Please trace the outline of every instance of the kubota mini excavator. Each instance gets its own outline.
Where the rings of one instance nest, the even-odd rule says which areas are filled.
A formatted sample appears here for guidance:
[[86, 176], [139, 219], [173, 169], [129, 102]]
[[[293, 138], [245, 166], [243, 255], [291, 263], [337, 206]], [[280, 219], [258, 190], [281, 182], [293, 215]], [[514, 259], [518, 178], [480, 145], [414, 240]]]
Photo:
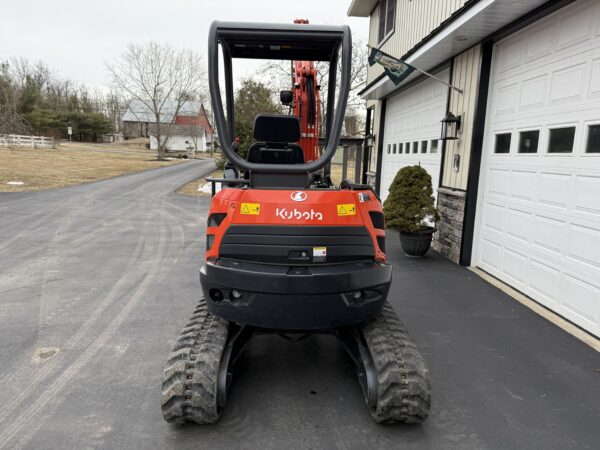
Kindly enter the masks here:
[[[338, 147], [350, 84], [351, 36], [348, 26], [321, 26], [305, 24], [279, 24], [214, 22], [210, 28], [208, 49], [209, 85], [215, 120], [224, 152], [230, 163], [243, 171], [226, 171], [224, 179], [212, 179], [226, 187], [213, 197], [207, 223], [205, 261], [199, 275], [204, 295], [191, 315], [166, 363], [162, 388], [162, 414], [169, 422], [210, 424], [217, 421], [225, 404], [235, 362], [254, 333], [277, 332], [330, 333], [336, 335], [356, 364], [359, 380], [372, 416], [379, 423], [421, 423], [428, 417], [430, 406], [430, 384], [425, 363], [387, 299], [391, 280], [391, 265], [386, 264], [384, 218], [380, 201], [370, 186], [344, 182], [339, 186], [333, 186], [323, 172]], [[322, 156], [301, 133], [301, 121], [306, 115], [270, 115], [257, 113], [253, 131], [256, 142], [249, 147], [247, 159], [240, 158], [233, 149], [234, 123], [232, 58], [277, 59], [301, 62], [328, 61], [329, 67], [325, 137], [326, 144]], [[219, 81], [219, 46], [223, 57], [226, 111], [223, 106]], [[336, 97], [337, 66], [341, 53], [340, 87]]]

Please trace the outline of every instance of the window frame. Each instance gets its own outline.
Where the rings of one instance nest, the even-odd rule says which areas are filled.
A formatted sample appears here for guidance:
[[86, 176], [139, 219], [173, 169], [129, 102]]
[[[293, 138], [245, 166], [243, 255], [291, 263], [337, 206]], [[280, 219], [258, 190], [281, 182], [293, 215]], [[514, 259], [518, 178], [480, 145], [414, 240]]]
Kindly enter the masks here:
[[[546, 157], [572, 157], [576, 154], [577, 146], [577, 140], [579, 132], [578, 128], [580, 124], [577, 122], [567, 123], [555, 124], [547, 126], [546, 129], [544, 145], [543, 150], [543, 155]], [[573, 128], [575, 129], [573, 137], [572, 152], [549, 152], [551, 138], [551, 134], [552, 130], [561, 129], [566, 129], [569, 128]]]
[[[493, 140], [491, 148], [491, 154], [498, 156], [498, 155], [503, 156], [511, 155], [513, 148], [515, 140], [512, 140], [513, 130], [499, 130], [493, 132], [492, 137], [493, 135]], [[510, 142], [508, 152], [502, 153], [496, 152], [497, 144], [497, 137], [500, 135], [504, 135], [506, 134], [510, 135]]]
[[[396, 20], [397, 4], [397, 0], [379, 0], [378, 4], [379, 10], [379, 14], [377, 22], [377, 46], [382, 45], [395, 31]], [[394, 2], [393, 23], [390, 30], [386, 32], [387, 28], [387, 20], [388, 6], [389, 2]], [[381, 35], [380, 31], [382, 23], [381, 19], [382, 11], [384, 15], [383, 26], [383, 35]], [[385, 10], [381, 7], [385, 5]]]
[[[543, 138], [542, 127], [531, 127], [529, 128], [517, 129], [516, 132], [517, 134], [518, 132], [515, 153], [516, 155], [527, 156], [537, 156], [543, 153], [539, 150], [542, 148]], [[521, 133], [528, 132], [532, 131], [538, 131], [538, 140], [536, 152], [532, 153], [520, 152], [521, 137]]]
[[[438, 138], [434, 138], [436, 139], [430, 139], [429, 142], [429, 154], [437, 154], [440, 152], [438, 151], [440, 147]], [[436, 143], [436, 148], [435, 146], [436, 151], [434, 152], [432, 152], [433, 146], [433, 144], [434, 140]]]
[[589, 139], [590, 127], [595, 126], [600, 126], [600, 120], [595, 120], [593, 121], [588, 121], [583, 123], [584, 128], [585, 126], [584, 139], [582, 145], [582, 149], [581, 156], [590, 157], [600, 157], [600, 152], [587, 152], [588, 140]]

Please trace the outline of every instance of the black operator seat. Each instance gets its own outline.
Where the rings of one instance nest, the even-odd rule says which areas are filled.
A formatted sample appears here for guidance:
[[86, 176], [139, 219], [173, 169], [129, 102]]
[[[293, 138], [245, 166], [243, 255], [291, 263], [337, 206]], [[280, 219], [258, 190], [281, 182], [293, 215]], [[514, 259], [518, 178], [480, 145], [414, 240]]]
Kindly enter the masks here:
[[260, 114], [255, 117], [253, 129], [254, 138], [258, 141], [250, 146], [248, 153], [247, 160], [252, 163], [271, 164], [300, 164], [304, 163], [304, 154], [302, 149], [297, 143], [301, 138], [300, 123], [298, 117], [287, 115]]

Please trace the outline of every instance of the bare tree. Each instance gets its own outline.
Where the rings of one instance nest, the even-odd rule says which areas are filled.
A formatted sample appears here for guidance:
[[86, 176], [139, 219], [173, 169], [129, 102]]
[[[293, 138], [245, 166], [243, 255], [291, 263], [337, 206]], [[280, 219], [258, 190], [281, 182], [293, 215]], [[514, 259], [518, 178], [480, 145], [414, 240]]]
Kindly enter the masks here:
[[119, 93], [125, 98], [141, 103], [153, 118], [158, 148], [158, 159], [164, 159], [166, 153], [167, 145], [176, 118], [185, 102], [197, 99], [202, 91], [205, 77], [205, 70], [200, 56], [189, 50], [178, 50], [166, 44], [150, 42], [142, 45], [130, 44], [122, 55], [111, 64], [107, 64], [114, 90]]
[[10, 65], [6, 62], [0, 62], [0, 135], [5, 134], [31, 134], [31, 128], [18, 111], [18, 103], [21, 92], [19, 86], [15, 85], [10, 73]]
[[[352, 60], [350, 80], [350, 88], [347, 107], [346, 116], [352, 116], [361, 121], [363, 115], [361, 112], [365, 110], [365, 102], [357, 94], [366, 86], [366, 82], [368, 63], [368, 48], [364, 42], [360, 40], [354, 40], [352, 50]], [[267, 63], [260, 72], [270, 77], [270, 85], [275, 87], [276, 90], [290, 89], [291, 81], [291, 69], [289, 61]], [[314, 64], [317, 71], [318, 80], [317, 81], [321, 88], [322, 95], [320, 96], [321, 102], [321, 132], [323, 132], [324, 125], [326, 121], [327, 101], [329, 62], [317, 61]], [[336, 89], [338, 89], [340, 80], [338, 75]], [[338, 74], [340, 73], [341, 68], [338, 66]]]
[[112, 123], [116, 133], [120, 132], [120, 121], [126, 109], [126, 105], [123, 100], [121, 95], [112, 90], [108, 94], [102, 95], [101, 100], [103, 108], [103, 112], [107, 115]]

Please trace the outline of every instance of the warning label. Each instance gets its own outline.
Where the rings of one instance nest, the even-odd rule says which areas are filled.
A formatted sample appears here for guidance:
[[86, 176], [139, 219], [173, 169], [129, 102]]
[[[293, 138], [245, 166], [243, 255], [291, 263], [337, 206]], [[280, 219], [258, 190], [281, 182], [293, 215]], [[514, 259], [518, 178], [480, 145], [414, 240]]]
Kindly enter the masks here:
[[313, 247], [313, 262], [326, 262], [327, 251], [327, 247]]
[[240, 210], [240, 214], [251, 215], [259, 215], [260, 211], [260, 204], [256, 203], [241, 203]]
[[355, 204], [338, 204], [337, 207], [337, 212], [338, 216], [343, 216], [356, 215], [356, 208]]

